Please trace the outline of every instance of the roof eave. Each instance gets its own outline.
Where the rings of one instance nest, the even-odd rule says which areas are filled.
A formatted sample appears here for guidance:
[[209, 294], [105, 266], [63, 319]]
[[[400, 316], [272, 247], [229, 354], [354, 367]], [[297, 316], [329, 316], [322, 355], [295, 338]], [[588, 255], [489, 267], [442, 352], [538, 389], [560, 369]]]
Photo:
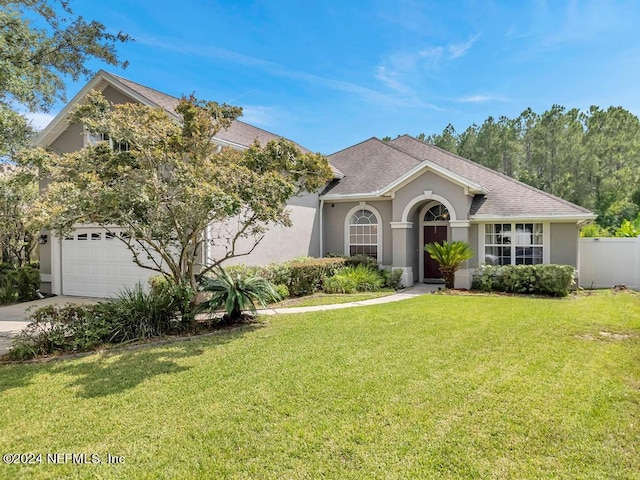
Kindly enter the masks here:
[[479, 222], [501, 221], [506, 220], [511, 221], [534, 222], [575, 222], [579, 224], [585, 224], [595, 220], [597, 215], [590, 213], [585, 213], [583, 214], [551, 215], [538, 215], [534, 214], [514, 215], [501, 215], [485, 214], [471, 215], [469, 218], [470, 221]]

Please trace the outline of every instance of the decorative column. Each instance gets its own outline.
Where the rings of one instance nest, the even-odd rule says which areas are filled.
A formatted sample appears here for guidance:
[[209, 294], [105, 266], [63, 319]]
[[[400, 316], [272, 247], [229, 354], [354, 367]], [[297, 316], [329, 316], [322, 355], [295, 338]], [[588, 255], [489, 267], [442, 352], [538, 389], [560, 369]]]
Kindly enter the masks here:
[[390, 222], [392, 233], [392, 269], [402, 269], [401, 283], [403, 287], [412, 287], [414, 278], [412, 269], [413, 261], [411, 257], [413, 252], [410, 249], [410, 240], [411, 230], [413, 226], [413, 222]]
[[[461, 241], [469, 243], [469, 232], [471, 225], [469, 221], [463, 220], [450, 221], [451, 235], [452, 241]], [[469, 261], [466, 261], [459, 270], [455, 273], [455, 280], [454, 284], [455, 288], [470, 289], [472, 281], [473, 269], [469, 267]]]

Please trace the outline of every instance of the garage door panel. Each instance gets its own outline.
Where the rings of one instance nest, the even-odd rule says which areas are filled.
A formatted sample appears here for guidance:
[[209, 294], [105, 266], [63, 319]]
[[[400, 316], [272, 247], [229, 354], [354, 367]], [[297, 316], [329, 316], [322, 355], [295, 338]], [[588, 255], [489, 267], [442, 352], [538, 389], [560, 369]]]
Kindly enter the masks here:
[[62, 243], [62, 293], [66, 295], [101, 297], [114, 297], [126, 287], [130, 289], [139, 283], [146, 288], [148, 284], [148, 278], [157, 274], [157, 272], [139, 267], [132, 260], [132, 254], [122, 242], [107, 235], [106, 231], [99, 229], [85, 229], [77, 229], [73, 234], [64, 239]]

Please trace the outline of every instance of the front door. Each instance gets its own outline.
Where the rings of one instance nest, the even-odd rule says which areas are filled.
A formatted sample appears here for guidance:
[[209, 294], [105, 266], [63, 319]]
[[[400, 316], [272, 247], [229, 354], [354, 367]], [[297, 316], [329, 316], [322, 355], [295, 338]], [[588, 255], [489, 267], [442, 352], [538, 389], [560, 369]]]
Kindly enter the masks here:
[[[427, 244], [436, 242], [441, 243], [447, 239], [447, 225], [426, 225], [424, 228], [424, 243]], [[424, 279], [438, 279], [442, 278], [439, 268], [439, 264], [431, 258], [429, 254], [425, 250], [424, 255]]]

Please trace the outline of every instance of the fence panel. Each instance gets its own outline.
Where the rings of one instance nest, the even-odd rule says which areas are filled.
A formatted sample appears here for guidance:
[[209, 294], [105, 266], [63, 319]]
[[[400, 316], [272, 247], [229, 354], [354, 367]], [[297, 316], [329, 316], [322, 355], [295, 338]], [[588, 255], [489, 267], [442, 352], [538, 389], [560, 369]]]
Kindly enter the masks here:
[[579, 273], [580, 286], [584, 288], [605, 288], [623, 284], [636, 290], [640, 290], [640, 237], [636, 238], [580, 238], [580, 250]]

